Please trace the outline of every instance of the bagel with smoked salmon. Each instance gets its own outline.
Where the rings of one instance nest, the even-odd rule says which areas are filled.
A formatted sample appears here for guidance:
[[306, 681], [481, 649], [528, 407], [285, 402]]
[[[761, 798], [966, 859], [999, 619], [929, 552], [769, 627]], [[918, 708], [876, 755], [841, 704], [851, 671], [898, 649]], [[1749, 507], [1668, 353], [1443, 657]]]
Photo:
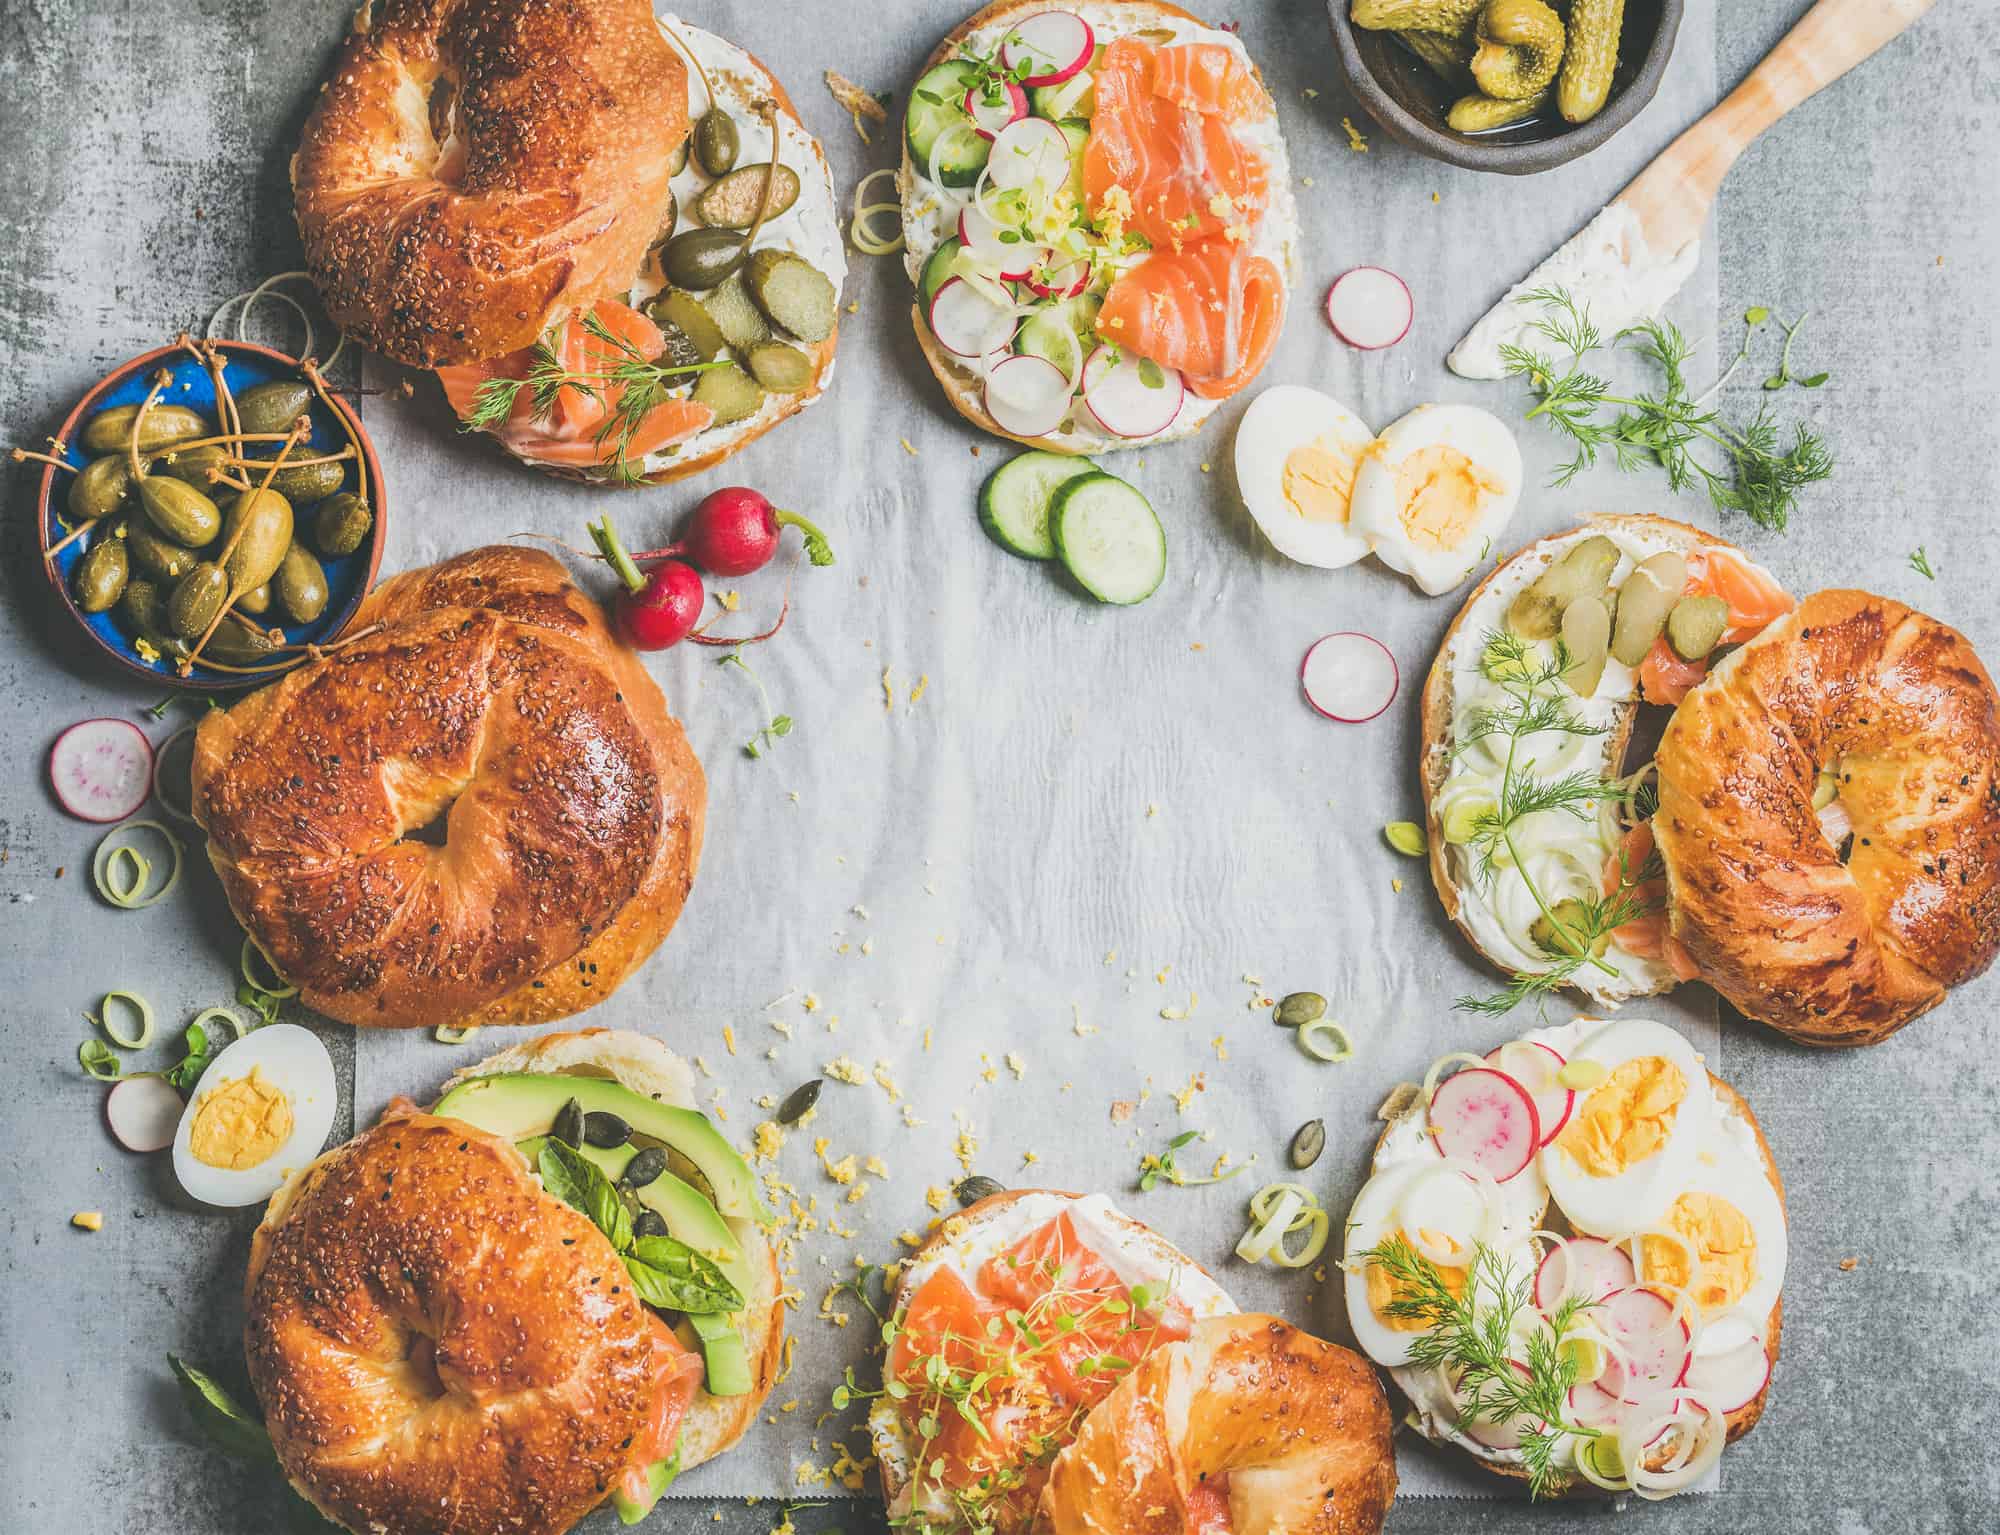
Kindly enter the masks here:
[[1276, 109], [1239, 37], [1162, 0], [1104, 0], [1058, 9], [1037, 0], [997, 0], [956, 27], [930, 56], [907, 101], [899, 182], [906, 267], [918, 294], [911, 320], [928, 364], [954, 409], [983, 430], [1059, 454], [1101, 453], [1189, 435], [1259, 374], [1279, 336], [1297, 263], [1298, 219]]
[[693, 1104], [692, 1070], [658, 1041], [635, 1033], [546, 1035], [456, 1075], [429, 1113], [400, 1100], [375, 1126], [293, 1174], [273, 1198], [253, 1238], [246, 1284], [246, 1356], [274, 1449], [291, 1484], [329, 1519], [359, 1535], [559, 1535], [608, 1498], [628, 1523], [643, 1517], [677, 1475], [733, 1446], [753, 1419], [776, 1374], [784, 1329], [776, 1260], [763, 1230], [772, 1223], [749, 1167]]
[[882, 1393], [869, 1412], [869, 1430], [892, 1523], [942, 1532], [981, 1528], [1002, 1535], [1089, 1535], [1138, 1530], [1163, 1535], [1230, 1529], [1237, 1535], [1353, 1535], [1380, 1530], [1396, 1485], [1389, 1412], [1380, 1381], [1362, 1358], [1267, 1316], [1243, 1315], [1199, 1265], [1102, 1197], [1023, 1191], [994, 1194], [946, 1220], [900, 1268]]

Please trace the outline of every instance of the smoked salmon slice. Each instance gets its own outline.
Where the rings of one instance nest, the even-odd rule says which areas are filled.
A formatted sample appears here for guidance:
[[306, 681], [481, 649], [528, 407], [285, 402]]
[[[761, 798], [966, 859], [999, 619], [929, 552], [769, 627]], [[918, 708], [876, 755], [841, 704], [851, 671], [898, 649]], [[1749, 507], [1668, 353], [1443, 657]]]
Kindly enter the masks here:
[[1249, 254], [1239, 243], [1220, 237], [1197, 242], [1177, 251], [1159, 250], [1111, 285], [1095, 322], [1103, 339], [1161, 365], [1178, 369], [1193, 392], [1204, 398], [1225, 399], [1245, 387], [1265, 365], [1282, 328], [1285, 290], [1276, 266], [1266, 258]]
[[1666, 907], [1667, 892], [1663, 877], [1644, 877], [1655, 846], [1650, 821], [1633, 826], [1608, 860], [1602, 877], [1605, 896], [1613, 896], [1623, 885], [1637, 880], [1632, 892], [1649, 908], [1647, 914], [1612, 930], [1611, 937], [1625, 951], [1640, 958], [1665, 959], [1679, 980], [1693, 980], [1698, 973], [1690, 955], [1672, 934]]
[[979, 1276], [981, 1288], [996, 1299], [1023, 1309], [1054, 1293], [1063, 1296], [1071, 1313], [1085, 1308], [1093, 1297], [1114, 1293], [1119, 1287], [1116, 1275], [1080, 1240], [1068, 1211], [1064, 1212], [982, 1266]]
[[1220, 113], [1237, 123], [1266, 116], [1270, 107], [1262, 88], [1232, 50], [1216, 43], [1193, 43], [1158, 47], [1153, 50], [1149, 87], [1153, 93], [1182, 108], [1205, 113]]
[[643, 1501], [647, 1488], [647, 1473], [653, 1462], [673, 1457], [681, 1422], [705, 1371], [701, 1355], [683, 1347], [672, 1330], [661, 1317], [648, 1312], [653, 1350], [650, 1363], [654, 1381], [655, 1398], [642, 1433], [634, 1442], [631, 1457], [621, 1477], [622, 1490], [630, 1497]]

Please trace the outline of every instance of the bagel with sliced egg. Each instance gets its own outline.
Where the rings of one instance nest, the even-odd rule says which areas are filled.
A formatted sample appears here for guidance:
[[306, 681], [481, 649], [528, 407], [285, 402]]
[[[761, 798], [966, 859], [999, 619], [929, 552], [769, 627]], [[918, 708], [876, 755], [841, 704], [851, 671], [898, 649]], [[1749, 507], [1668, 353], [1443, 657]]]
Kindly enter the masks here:
[[628, 1523], [643, 1517], [677, 1475], [735, 1445], [776, 1376], [784, 1329], [777, 1261], [763, 1230], [773, 1222], [748, 1165], [693, 1103], [692, 1070], [659, 1041], [634, 1033], [594, 1030], [540, 1037], [457, 1074], [428, 1113], [400, 1101], [377, 1125], [298, 1171], [278, 1190], [253, 1238], [246, 1287], [246, 1356], [275, 1450], [292, 1485], [330, 1519], [359, 1535], [559, 1535], [608, 1497]]
[[[1641, 701], [1672, 706], [1705, 674], [1711, 656], [1760, 632], [1792, 603], [1774, 578], [1728, 543], [1685, 524], [1651, 515], [1609, 514], [1530, 544], [1497, 566], [1473, 591], [1448, 630], [1427, 678], [1422, 701], [1420, 767], [1431, 874], [1447, 914], [1480, 953], [1514, 977], [1557, 976], [1603, 1005], [1666, 991], [1697, 972], [1670, 927], [1645, 817], [1651, 789], [1627, 777], [1626, 754]], [[1568, 777], [1625, 786], [1597, 796], [1559, 791], [1563, 803], [1521, 818], [1508, 845], [1493, 835], [1493, 817], [1506, 785], [1537, 792]], [[1528, 722], [1527, 707], [1560, 710], [1566, 725], [1540, 732], [1508, 762], [1512, 733], [1496, 724]], [[1572, 670], [1555, 675], [1557, 641], [1567, 620]], [[1671, 631], [1692, 655], [1675, 651]]]
[[[1442, 1057], [1421, 1088], [1409, 1083], [1389, 1100], [1367, 1180], [1351, 1208], [1343, 1270], [1348, 1317], [1361, 1348], [1390, 1374], [1419, 1433], [1498, 1475], [1526, 1481], [1537, 1498], [1603, 1490], [1659, 1498], [1699, 1485], [1725, 1449], [1762, 1417], [1779, 1351], [1788, 1238], [1783, 1180], [1753, 1111], [1675, 1030], [1649, 1020], [1580, 1018], [1559, 1027], [1536, 1029], [1488, 1054]], [[1509, 1380], [1481, 1341], [1507, 1316]]]
[[994, 1194], [944, 1221], [898, 1274], [883, 1392], [869, 1412], [869, 1431], [892, 1524], [1015, 1535], [1142, 1530], [1162, 1535], [1229, 1529], [1237, 1535], [1350, 1535], [1379, 1531], [1396, 1485], [1387, 1402], [1375, 1372], [1353, 1352], [1311, 1337], [1273, 1317], [1243, 1315], [1198, 1264], [1100, 1196], [1024, 1191]]
[[[917, 293], [911, 321], [926, 360], [952, 407], [982, 430], [1060, 454], [1094, 454], [1190, 435], [1261, 370], [1283, 324], [1288, 289], [1296, 273], [1299, 223], [1276, 109], [1239, 37], [1162, 0], [1097, 0], [1053, 9], [1042, 0], [997, 0], [955, 27], [928, 59], [907, 101], [898, 181], [906, 268]], [[1193, 150], [1171, 134], [1192, 120]]]

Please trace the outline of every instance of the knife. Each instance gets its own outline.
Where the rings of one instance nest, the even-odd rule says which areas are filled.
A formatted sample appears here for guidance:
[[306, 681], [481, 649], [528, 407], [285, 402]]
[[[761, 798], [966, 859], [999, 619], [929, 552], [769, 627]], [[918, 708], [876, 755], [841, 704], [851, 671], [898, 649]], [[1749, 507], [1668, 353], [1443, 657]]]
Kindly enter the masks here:
[[1935, 0], [1819, 0], [1733, 92], [1683, 133], [1579, 232], [1515, 286], [1472, 328], [1447, 357], [1448, 367], [1464, 378], [1495, 379], [1507, 376], [1501, 346], [1526, 342], [1541, 308], [1524, 300], [1539, 289], [1560, 285], [1588, 304], [1592, 320], [1607, 336], [1659, 313], [1697, 266], [1702, 233], [1723, 178], [1749, 144], [1793, 108], [1871, 56], [1930, 10]]

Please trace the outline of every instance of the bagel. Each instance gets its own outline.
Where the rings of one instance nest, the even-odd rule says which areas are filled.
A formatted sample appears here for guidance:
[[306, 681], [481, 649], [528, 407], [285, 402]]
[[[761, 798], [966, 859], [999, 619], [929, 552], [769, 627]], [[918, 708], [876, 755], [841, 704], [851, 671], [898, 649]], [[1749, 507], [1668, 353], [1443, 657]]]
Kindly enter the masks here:
[[290, 174], [307, 265], [332, 320], [355, 340], [414, 368], [475, 362], [531, 346], [556, 319], [595, 300], [623, 295], [668, 210], [671, 158], [688, 131], [686, 69], [659, 31], [647, 0], [366, 0], [305, 125]]
[[[591, 1219], [545, 1190], [508, 1135], [492, 1134], [463, 1118], [397, 1104], [380, 1124], [293, 1174], [274, 1197], [253, 1237], [246, 1281], [246, 1356], [277, 1455], [291, 1483], [327, 1517], [354, 1531], [429, 1535], [558, 1535], [657, 1458], [686, 1471], [734, 1445], [771, 1388], [782, 1347], [783, 1314], [775, 1254], [751, 1222], [730, 1220], [751, 1281], [737, 1318], [750, 1364], [750, 1390], [718, 1398], [699, 1386], [701, 1357], [637, 1297], [616, 1251]], [[495, 1074], [606, 1077], [650, 1100], [692, 1108], [690, 1068], [658, 1041], [638, 1034], [597, 1031], [543, 1036], [454, 1075], [446, 1091]]]
[[[1031, 1190], [995, 1194], [944, 1220], [900, 1268], [890, 1313], [898, 1319], [884, 1376], [911, 1389], [875, 1399], [867, 1423], [891, 1522], [974, 1523], [999, 1535], [1132, 1531], [1163, 1535], [1214, 1528], [1221, 1471], [1237, 1469], [1226, 1496], [1238, 1535], [1377, 1530], [1395, 1484], [1386, 1399], [1372, 1372], [1350, 1352], [1301, 1335], [1272, 1318], [1246, 1317], [1194, 1260], [1099, 1196]], [[980, 1424], [933, 1404], [935, 1357], [961, 1381], [976, 1372], [992, 1384], [967, 1397], [966, 1409]], [[1228, 1423], [1186, 1406], [1178, 1395], [1189, 1382], [1209, 1386]], [[1113, 1355], [1133, 1366], [1095, 1370], [1088, 1361]], [[1299, 1391], [1319, 1393], [1309, 1414], [1298, 1412]], [[1122, 1466], [1115, 1487], [1097, 1485], [1110, 1465]], [[1039, 1340], [1058, 1336], [1072, 1341], [1052, 1355]], [[1166, 1438], [1146, 1438], [1147, 1426], [1171, 1428]]]
[[[1143, 437], [1120, 435], [1101, 425], [1080, 402], [1055, 431], [1027, 437], [1003, 427], [985, 407], [983, 367], [939, 344], [926, 315], [926, 266], [940, 247], [953, 237], [964, 194], [931, 181], [929, 161], [915, 154], [907, 124], [897, 184], [901, 202], [906, 270], [919, 295], [911, 311], [911, 323], [923, 356], [952, 408], [982, 431], [1047, 451], [1072, 455], [1101, 453], [1173, 440], [1198, 432], [1225, 398], [1250, 382], [1246, 377], [1210, 398], [1190, 389], [1172, 423]], [[1268, 201], [1245, 248], [1272, 264], [1279, 289], [1275, 325], [1282, 325], [1285, 292], [1297, 275], [1300, 234], [1285, 146], [1271, 99], [1235, 32], [1209, 26], [1186, 10], [1162, 0], [1095, 0], [1077, 11], [1086, 15], [1098, 45], [1140, 35], [1151, 44], [1197, 42], [1224, 48], [1239, 63], [1262, 110], [1253, 123], [1233, 125], [1244, 150], [1264, 162]], [[1038, 0], [995, 0], [951, 30], [927, 59], [920, 75], [963, 55], [994, 56], [1013, 25], [1050, 7]], [[1109, 281], [1108, 272], [1094, 273], [1087, 292], [1101, 295]]]
[[[1653, 822], [1671, 899], [1673, 931], [1713, 986], [1743, 1013], [1809, 1045], [1842, 1046], [1877, 1043], [1989, 968], [2000, 949], [2000, 729], [1993, 681], [1964, 635], [1891, 599], [1838, 589], [1816, 593], [1722, 662], [1681, 704], [1659, 744], [1660, 810]], [[1815, 789], [1824, 773], [1838, 795], [1816, 812]]]
[[[1688, 1318], [1704, 1324], [1677, 1390], [1713, 1403], [1724, 1430], [1709, 1459], [1753, 1429], [1765, 1411], [1780, 1350], [1788, 1240], [1783, 1179], [1761, 1127], [1746, 1100], [1681, 1040], [1670, 1053], [1706, 1084], [1706, 1094], [1687, 1093], [1673, 1107], [1680, 1116], [1698, 1104], [1685, 1149], [1660, 1148], [1657, 1180], [1634, 1192], [1615, 1186], [1601, 1196], [1619, 1227], [1645, 1198], [1667, 1210], [1637, 1232], [1575, 1217], [1552, 1197], [1546, 1172], [1553, 1158], [1566, 1157], [1564, 1129], [1597, 1109], [1591, 1090], [1579, 1090], [1526, 1168], [1492, 1187], [1493, 1230], [1510, 1285], [1527, 1287], [1522, 1307], [1535, 1315], [1540, 1283], [1585, 1244], [1607, 1245], [1624, 1260], [1625, 1287], [1651, 1289], [1684, 1314], [1674, 1295], [1686, 1290]], [[1410, 1410], [1405, 1420], [1433, 1443], [1462, 1452], [1484, 1471], [1528, 1483], [1538, 1496], [1592, 1495], [1602, 1490], [1576, 1468], [1580, 1436], [1557, 1436], [1549, 1481], [1535, 1485], [1512, 1424], [1466, 1424], [1453, 1379], [1444, 1369], [1408, 1359], [1409, 1340], [1427, 1329], [1397, 1329], [1376, 1304], [1399, 1293], [1394, 1283], [1378, 1290], [1371, 1257], [1400, 1221], [1438, 1219], [1426, 1238], [1462, 1252], [1478, 1239], [1458, 1229], [1446, 1203], [1420, 1216], [1409, 1209], [1424, 1167], [1447, 1168], [1423, 1092], [1412, 1086], [1392, 1099], [1371, 1160], [1371, 1177], [1353, 1202], [1344, 1265], [1348, 1318], [1364, 1351], [1385, 1369]], [[1486, 1057], [1486, 1070], [1506, 1076], [1510, 1050], [1553, 1051], [1555, 1060], [1639, 1058], [1672, 1030], [1644, 1020], [1584, 1018], [1558, 1027], [1535, 1030]], [[1572, 1328], [1592, 1337], [1608, 1327], [1603, 1296], [1580, 1310]], [[1646, 1410], [1631, 1402], [1585, 1424], [1615, 1438], [1620, 1414]], [[1551, 1076], [1522, 1089], [1542, 1105], [1565, 1096]], [[1566, 1412], [1579, 1413], [1587, 1381], [1565, 1396]], [[1723, 1288], [1705, 1291], [1710, 1256]], [[1668, 1444], [1647, 1462], [1657, 1471], [1670, 1459]], [[1496, 1298], [1490, 1286], [1480, 1290], [1488, 1317]]]
[[699, 860], [706, 794], [702, 771], [655, 683], [550, 555], [502, 545], [393, 577], [365, 599], [344, 646], [202, 721], [192, 756], [193, 809], [235, 916], [309, 1007], [360, 1027], [541, 1023], [580, 1011], [607, 996], [656, 948], [676, 921]]
[[[1500, 694], [1482, 666], [1487, 638], [1504, 627], [1509, 607], [1524, 590], [1586, 539], [1603, 536], [1618, 546], [1619, 557], [1610, 579], [1615, 589], [1639, 560], [1669, 550], [1694, 560], [1725, 559], [1776, 591], [1776, 581], [1726, 542], [1685, 524], [1652, 515], [1607, 514], [1528, 545], [1497, 565], [1474, 589], [1447, 630], [1427, 677], [1421, 702], [1419, 780], [1425, 812], [1429, 869], [1445, 912], [1472, 946], [1501, 970], [1522, 976], [1549, 970], [1558, 960], [1534, 941], [1531, 928], [1540, 911], [1513, 867], [1484, 867], [1476, 849], [1449, 836], [1445, 819], [1460, 796], [1491, 795], [1502, 765], [1463, 739], [1473, 710], [1492, 706]], [[1600, 733], [1562, 737], [1537, 755], [1535, 777], [1552, 780], [1572, 771], [1620, 780], [1641, 699], [1639, 674], [1611, 659], [1590, 699], [1580, 700], [1559, 682], [1553, 687], [1577, 719]], [[1663, 939], [1666, 924], [1647, 890], [1647, 919], [1618, 932], [1600, 957], [1612, 973], [1592, 962], [1573, 967], [1568, 982], [1605, 1005], [1666, 991], [1693, 974], [1693, 967]], [[1617, 867], [1623, 823], [1616, 803], [1605, 799], [1584, 817], [1546, 811], [1539, 828], [1552, 836], [1553, 851], [1542, 861], [1554, 871], [1542, 879], [1548, 901], [1600, 891], [1604, 873]]]

